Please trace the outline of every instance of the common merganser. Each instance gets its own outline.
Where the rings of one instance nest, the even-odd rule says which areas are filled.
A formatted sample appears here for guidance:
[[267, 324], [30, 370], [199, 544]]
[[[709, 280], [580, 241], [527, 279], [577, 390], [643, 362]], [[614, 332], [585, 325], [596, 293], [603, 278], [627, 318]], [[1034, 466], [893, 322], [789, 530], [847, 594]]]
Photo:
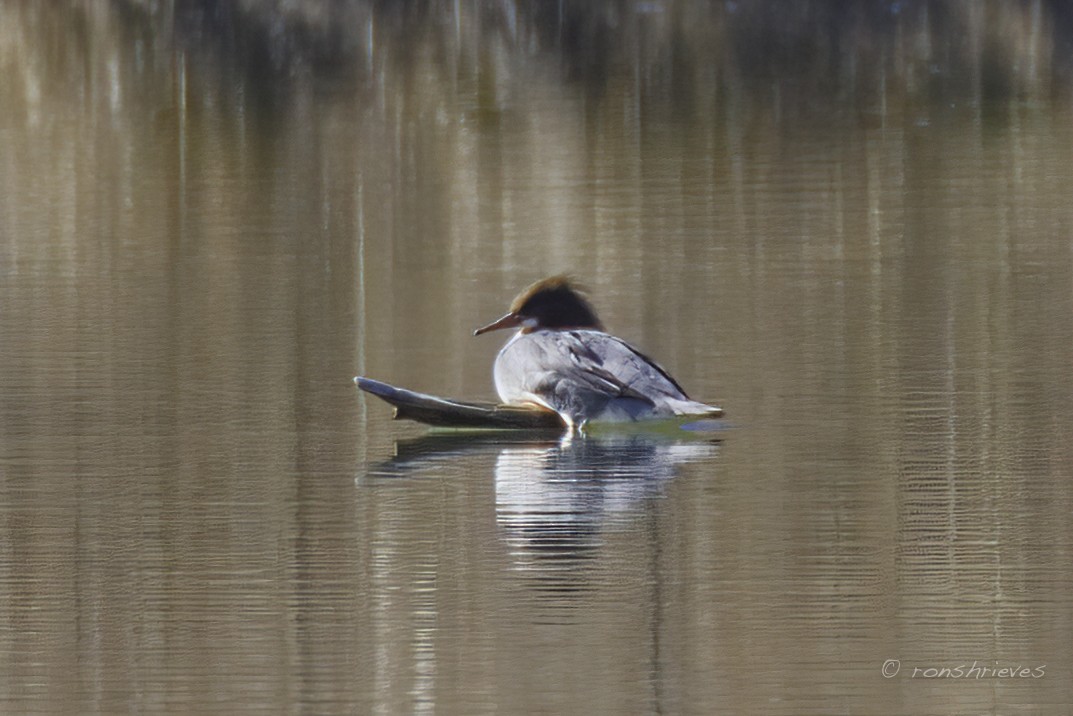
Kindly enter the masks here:
[[625, 341], [607, 333], [589, 303], [564, 276], [554, 276], [534, 283], [515, 298], [508, 313], [497, 320], [476, 330], [474, 335], [505, 328], [521, 328], [498, 353], [494, 365], [494, 380], [499, 397], [505, 404], [534, 406], [556, 412], [571, 430], [582, 430], [588, 422], [619, 422], [694, 416], [702, 419], [722, 416], [721, 408], [691, 400], [677, 382], [660, 366]]

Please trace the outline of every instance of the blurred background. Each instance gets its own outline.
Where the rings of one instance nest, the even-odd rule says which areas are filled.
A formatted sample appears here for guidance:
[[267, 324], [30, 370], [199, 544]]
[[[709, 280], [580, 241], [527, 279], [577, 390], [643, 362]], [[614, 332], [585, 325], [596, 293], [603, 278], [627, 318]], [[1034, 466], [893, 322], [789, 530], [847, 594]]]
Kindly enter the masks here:
[[[1073, 420], [1073, 8], [1061, 1], [574, 1], [0, 1], [0, 703], [4, 711], [418, 713], [1068, 713], [1073, 699], [1072, 527]], [[664, 364], [695, 398], [723, 405], [730, 425], [719, 441], [454, 439], [390, 421], [390, 408], [357, 395], [350, 378], [359, 374], [439, 395], [494, 401], [490, 364], [506, 335], [471, 336], [531, 281], [563, 271], [581, 280], [607, 326]], [[913, 679], [912, 668], [1044, 666], [1043, 678]]]

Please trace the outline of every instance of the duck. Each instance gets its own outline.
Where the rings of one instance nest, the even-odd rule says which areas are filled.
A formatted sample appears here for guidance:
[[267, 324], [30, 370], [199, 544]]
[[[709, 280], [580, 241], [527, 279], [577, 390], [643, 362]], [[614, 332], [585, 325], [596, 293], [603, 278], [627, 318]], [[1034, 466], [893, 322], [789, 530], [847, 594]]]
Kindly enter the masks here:
[[525, 288], [512, 302], [506, 315], [473, 331], [475, 336], [508, 328], [518, 329], [497, 354], [492, 373], [498, 395], [503, 404], [548, 410], [557, 413], [570, 432], [582, 432], [589, 423], [676, 419], [684, 417], [720, 418], [723, 409], [693, 400], [663, 367], [624, 340], [607, 332], [587, 298], [568, 276], [559, 275], [543, 279]]

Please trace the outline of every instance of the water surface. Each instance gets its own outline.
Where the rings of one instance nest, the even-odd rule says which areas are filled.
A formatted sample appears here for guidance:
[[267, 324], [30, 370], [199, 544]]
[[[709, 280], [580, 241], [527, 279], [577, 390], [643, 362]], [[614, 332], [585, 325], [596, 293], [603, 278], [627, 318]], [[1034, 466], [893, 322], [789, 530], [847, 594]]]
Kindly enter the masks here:
[[[308, 3], [290, 15], [249, 4], [225, 13], [127, 3], [58, 4], [0, 2], [0, 702], [5, 712], [330, 713], [1068, 713], [1073, 701], [1072, 494], [1073, 454], [1073, 118], [1061, 7], [1040, 2], [984, 10], [944, 3], [878, 4], [850, 19], [812, 2], [788, 20], [743, 4], [628, 3], [590, 12], [561, 3], [559, 18], [507, 4], [416, 12]], [[359, 397], [350, 380], [357, 373], [439, 395], [492, 400], [491, 363], [504, 335], [470, 336], [530, 281], [566, 270], [583, 280], [606, 325], [662, 362], [696, 398], [722, 404], [731, 427], [708, 439], [655, 437], [453, 436], [391, 421], [388, 406]]]

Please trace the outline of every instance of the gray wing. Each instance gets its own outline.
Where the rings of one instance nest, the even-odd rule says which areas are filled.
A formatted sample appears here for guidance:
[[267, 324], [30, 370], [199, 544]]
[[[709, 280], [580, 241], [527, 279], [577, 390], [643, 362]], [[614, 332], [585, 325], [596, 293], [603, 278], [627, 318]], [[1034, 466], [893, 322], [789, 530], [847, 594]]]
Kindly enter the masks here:
[[598, 331], [543, 331], [523, 336], [511, 345], [509, 363], [516, 372], [516, 382], [527, 392], [539, 397], [554, 410], [574, 416], [589, 416], [600, 412], [613, 399], [632, 399], [651, 406], [660, 398], [689, 400], [678, 385], [662, 368], [620, 339]]

